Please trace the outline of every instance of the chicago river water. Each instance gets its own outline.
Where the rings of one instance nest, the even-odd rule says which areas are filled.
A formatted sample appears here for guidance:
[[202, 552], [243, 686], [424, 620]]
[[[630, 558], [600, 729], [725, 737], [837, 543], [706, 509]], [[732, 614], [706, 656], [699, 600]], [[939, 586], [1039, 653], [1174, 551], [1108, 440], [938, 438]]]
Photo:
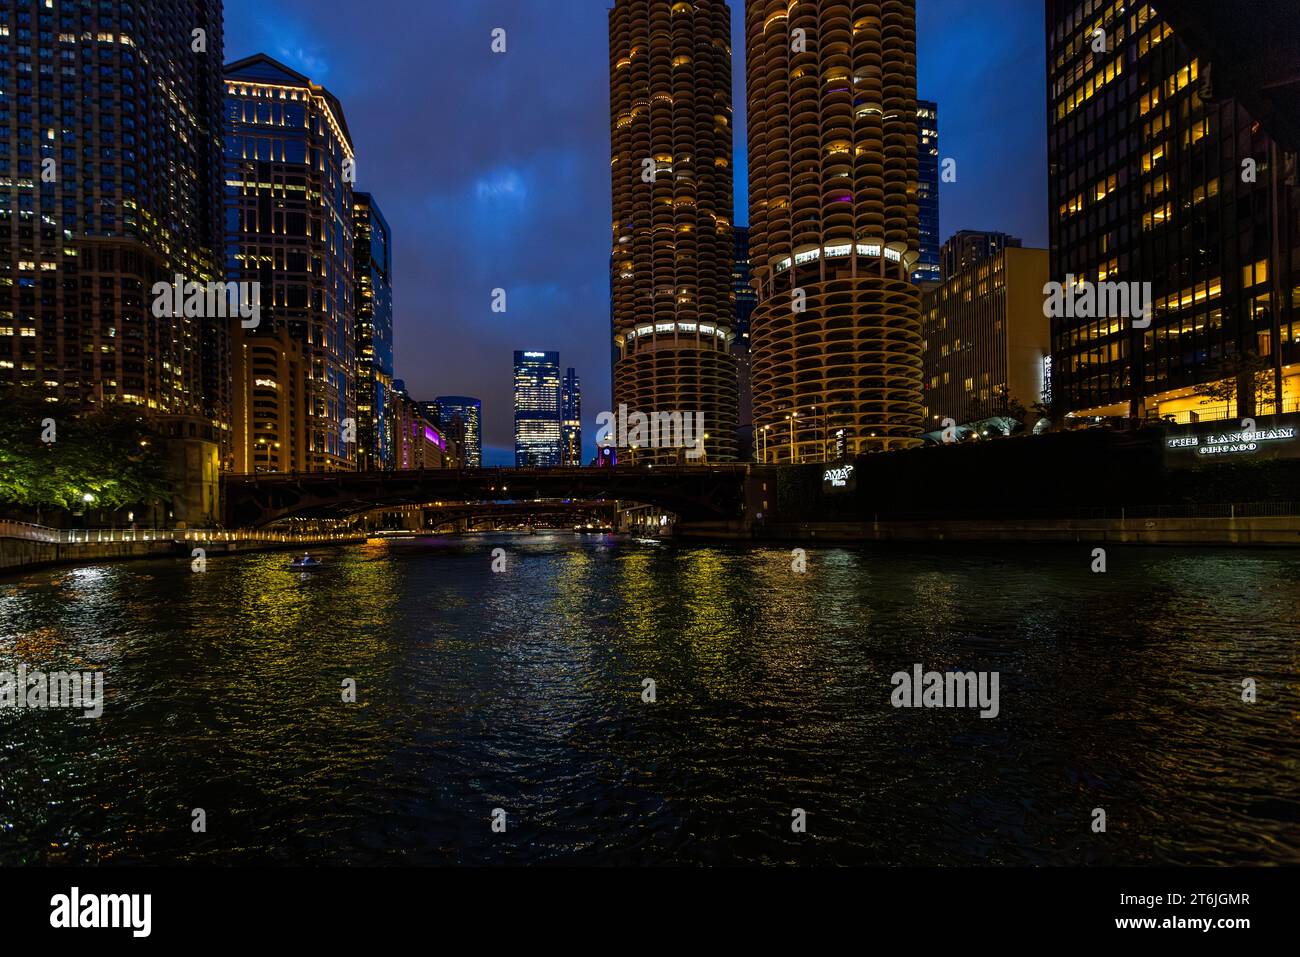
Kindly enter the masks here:
[[[987, 864], [1300, 863], [1300, 552], [1109, 548], [1107, 572], [1093, 573], [1091, 546], [808, 549], [806, 573], [793, 572], [791, 550], [676, 544], [557, 533], [412, 539], [323, 550], [324, 568], [304, 575], [288, 571], [286, 553], [213, 558], [200, 574], [184, 559], [63, 568], [0, 578], [0, 670], [103, 670], [103, 716], [85, 719], [80, 710], [0, 709], [0, 863], [596, 863]], [[971, 708], [894, 708], [890, 675], [914, 669], [998, 672], [1000, 708], [992, 719]], [[792, 830], [794, 808], [806, 812], [806, 834]], [[1242, 702], [1245, 678], [1254, 679], [1257, 701]], [[356, 704], [342, 701], [346, 680], [356, 681]], [[504, 549], [505, 571], [492, 571], [494, 548]], [[496, 808], [505, 811], [505, 833], [491, 828]], [[643, 701], [645, 678], [654, 679], [655, 701]], [[203, 809], [207, 831], [194, 831], [195, 809]]]

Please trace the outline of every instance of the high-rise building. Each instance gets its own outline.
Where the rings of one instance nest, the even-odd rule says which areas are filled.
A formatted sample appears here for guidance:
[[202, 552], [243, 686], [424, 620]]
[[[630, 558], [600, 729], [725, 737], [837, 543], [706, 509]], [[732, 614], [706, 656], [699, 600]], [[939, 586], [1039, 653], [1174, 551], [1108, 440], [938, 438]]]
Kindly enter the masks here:
[[226, 280], [260, 282], [262, 322], [255, 328], [237, 328], [235, 356], [235, 471], [350, 470], [356, 462], [356, 444], [346, 441], [356, 424], [356, 344], [354, 303], [353, 146], [339, 101], [325, 88], [262, 53], [226, 66], [225, 210], [228, 223]]
[[749, 231], [747, 227], [736, 227], [733, 278], [735, 321], [735, 334], [732, 350], [737, 362], [738, 404], [737, 450], [740, 458], [747, 460], [752, 456], [752, 394], [750, 370], [750, 327], [752, 314], [757, 303], [757, 295], [751, 283], [751, 267], [749, 249]]
[[1001, 251], [922, 293], [922, 322], [925, 339], [925, 396], [928, 431], [940, 431], [946, 417], [960, 426], [1004, 413], [1012, 399], [1030, 411], [1050, 386], [1050, 329], [1043, 311], [1043, 289], [1048, 273], [1048, 252], [1044, 249], [1009, 248]]
[[[1293, 302], [1300, 279], [1300, 205], [1294, 185], [1286, 185], [1285, 160], [1264, 124], [1213, 82], [1216, 77], [1149, 3], [1048, 0], [1046, 5], [1051, 281], [1088, 291], [1107, 284], [1106, 307], [1071, 308], [1052, 320], [1054, 397], [1075, 416], [1194, 419], [1251, 416], [1293, 406], [1300, 397], [1300, 335]], [[1234, 399], [1211, 405], [1196, 389], [1216, 382], [1227, 387]], [[1269, 71], [1287, 73], [1261, 58], [1259, 75]], [[1238, 55], [1224, 61], [1227, 70], [1239, 70]], [[1131, 308], [1117, 308], [1122, 290]], [[1255, 5], [1238, 5], [1245, 17]], [[1131, 309], [1134, 298], [1149, 310]]]
[[738, 401], [731, 283], [733, 260], [732, 84], [729, 7], [721, 0], [669, 3], [662, 0], [616, 0], [609, 14], [613, 216], [611, 272], [615, 358], [612, 401], [632, 414], [678, 413], [702, 416], [706, 455], [686, 459], [678, 448], [641, 449], [639, 463], [734, 460]]
[[919, 257], [915, 0], [806, 0], [752, 0], [746, 10], [751, 262], [759, 300], [751, 321], [755, 435], [767, 461], [817, 461], [832, 456], [832, 438], [842, 431], [847, 454], [919, 445], [923, 414], [919, 291], [910, 279]]
[[388, 414], [394, 372], [393, 343], [392, 241], [390, 228], [370, 193], [355, 192], [353, 212], [355, 245], [355, 315], [357, 376], [356, 383], [356, 407], [357, 469], [379, 470], [392, 468], [392, 426]]
[[393, 436], [393, 469], [398, 470], [450, 468], [460, 464], [460, 449], [436, 423], [429, 403], [416, 401], [410, 395], [402, 379], [394, 379], [390, 395], [390, 419]]
[[481, 438], [481, 401], [477, 398], [465, 396], [439, 396], [434, 401], [437, 414], [436, 422], [460, 443], [463, 449], [466, 467], [477, 468], [482, 467]]
[[959, 230], [943, 243], [940, 253], [943, 280], [951, 279], [980, 262], [996, 255], [1005, 249], [1022, 246], [1022, 240], [1003, 232], [971, 230]]
[[[0, 12], [0, 367], [0, 383], [14, 383], [86, 407], [117, 401], [147, 410], [160, 430], [177, 438], [208, 440], [210, 460], [228, 445], [230, 418], [230, 320], [154, 312], [155, 283], [219, 281], [223, 222], [220, 212], [223, 24], [221, 0], [137, 0], [133, 3], [82, 4], [41, 0], [10, 0]], [[204, 38], [203, 50], [193, 48], [197, 34]]]
[[561, 384], [558, 352], [516, 351], [514, 355], [515, 449], [516, 467], [549, 467], [561, 464]]
[[566, 371], [562, 384], [561, 405], [561, 464], [568, 466], [582, 466], [581, 389], [580, 380], [574, 368], [570, 367]]
[[938, 105], [932, 101], [918, 101], [917, 110], [918, 132], [918, 164], [919, 258], [912, 272], [912, 281], [918, 284], [939, 282], [941, 278], [939, 249], [940, 241], [939, 194], [940, 164], [938, 141]]

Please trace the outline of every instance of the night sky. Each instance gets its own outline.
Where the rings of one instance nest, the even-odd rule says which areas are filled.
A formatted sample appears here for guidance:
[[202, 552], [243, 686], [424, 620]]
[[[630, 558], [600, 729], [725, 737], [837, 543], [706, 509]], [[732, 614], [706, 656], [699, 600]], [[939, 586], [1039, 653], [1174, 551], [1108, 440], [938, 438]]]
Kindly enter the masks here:
[[[328, 87], [341, 101], [357, 152], [358, 188], [374, 193], [393, 231], [396, 373], [417, 400], [441, 394], [472, 394], [484, 400], [484, 464], [513, 464], [512, 353], [515, 349], [560, 350], [562, 366], [575, 366], [583, 382], [585, 455], [593, 455], [596, 414], [610, 406], [608, 260], [610, 249], [610, 211], [607, 13], [612, 0], [370, 0], [364, 3], [311, 0], [226, 0], [226, 62], [262, 51]], [[1021, 236], [1027, 245], [1047, 245], [1044, 44], [1041, 0], [918, 0], [919, 97], [939, 102], [941, 156], [957, 160], [957, 182], [940, 186], [941, 238], [961, 228], [1000, 229]], [[744, 100], [737, 82], [736, 111], [737, 224], [748, 222], [744, 166]], [[742, 2], [733, 0], [735, 76], [743, 76]], [[508, 290], [508, 312], [492, 313], [490, 295], [497, 286]], [[507, 54], [491, 52], [491, 31], [507, 30]]]

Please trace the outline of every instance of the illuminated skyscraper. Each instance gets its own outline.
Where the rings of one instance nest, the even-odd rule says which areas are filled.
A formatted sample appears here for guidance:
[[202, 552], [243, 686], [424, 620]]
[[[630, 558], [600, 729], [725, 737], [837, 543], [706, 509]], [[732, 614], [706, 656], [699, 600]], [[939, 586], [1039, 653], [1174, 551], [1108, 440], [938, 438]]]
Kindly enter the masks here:
[[[9, 0], [0, 11], [0, 328], [0, 383], [16, 383], [85, 407], [114, 401], [140, 407], [168, 434], [228, 445], [230, 417], [230, 320], [153, 314], [154, 283], [219, 281], [222, 250], [220, 122], [222, 114], [222, 5], [220, 0], [137, 0], [133, 3], [51, 3], [46, 0]], [[202, 31], [206, 49], [194, 50], [194, 31]]]
[[542, 467], [557, 466], [562, 462], [561, 441], [561, 384], [558, 352], [516, 351], [514, 355], [515, 445], [516, 467]]
[[392, 240], [390, 228], [370, 193], [356, 192], [354, 196], [356, 347], [357, 468], [364, 470], [392, 469], [392, 423], [388, 416], [394, 371], [393, 348]]
[[466, 467], [477, 468], [482, 466], [481, 441], [481, 401], [477, 398], [465, 396], [439, 396], [434, 400], [438, 422], [443, 429], [448, 430], [463, 447]]
[[760, 299], [751, 323], [755, 430], [763, 430], [767, 461], [816, 461], [832, 456], [832, 438], [842, 429], [848, 453], [917, 446], [922, 422], [919, 291], [910, 278], [919, 258], [915, 0], [804, 0], [751, 0], [746, 9], [751, 264]]
[[231, 281], [261, 282], [261, 322], [256, 328], [235, 330], [235, 471], [327, 471], [354, 468], [356, 443], [345, 441], [356, 421], [353, 188], [347, 177], [354, 151], [341, 106], [329, 91], [266, 55], [259, 54], [226, 66], [225, 207], [228, 225], [226, 278]]
[[[616, 0], [609, 14], [613, 215], [611, 276], [615, 357], [613, 402], [632, 413], [700, 413], [709, 438], [699, 462], [733, 460], [738, 402], [731, 281], [733, 262], [732, 86], [729, 7], [721, 0]], [[680, 449], [641, 449], [640, 462], [671, 462], [682, 458]]]
[[941, 277], [940, 258], [940, 226], [939, 201], [940, 161], [938, 143], [938, 105], [931, 101], [918, 101], [917, 113], [918, 127], [918, 162], [919, 258], [912, 272], [912, 280], [916, 283], [938, 283]]
[[575, 369], [568, 368], [563, 379], [561, 403], [561, 419], [562, 439], [561, 454], [562, 464], [569, 466], [582, 466], [581, 390], [580, 381]]
[[[1179, 422], [1258, 416], [1300, 403], [1300, 329], [1294, 303], [1300, 291], [1300, 191], [1295, 188], [1295, 153], [1288, 161], [1273, 136], [1290, 129], [1284, 114], [1296, 110], [1295, 5], [1228, 2], [1158, 3], [1167, 20], [1147, 2], [1047, 0], [1050, 280], [1140, 288], [1150, 282], [1150, 315], [1137, 321], [1119, 309], [1072, 310], [1052, 319], [1053, 395], [1065, 409], [1082, 417], [1172, 418]], [[1192, 23], [1205, 46], [1223, 48], [1218, 61], [1200, 59], [1179, 34], [1176, 23]], [[1220, 402], [1207, 402], [1195, 387], [1217, 382], [1223, 389]], [[1252, 117], [1239, 94], [1262, 108]], [[1251, 54], [1240, 55], [1244, 36]]]

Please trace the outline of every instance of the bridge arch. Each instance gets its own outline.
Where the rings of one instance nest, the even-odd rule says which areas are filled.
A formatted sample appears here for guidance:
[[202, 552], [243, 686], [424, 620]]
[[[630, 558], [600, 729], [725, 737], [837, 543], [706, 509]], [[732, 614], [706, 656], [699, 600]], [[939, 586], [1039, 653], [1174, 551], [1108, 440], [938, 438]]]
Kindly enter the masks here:
[[507, 469], [452, 469], [367, 472], [274, 473], [226, 476], [223, 483], [223, 511], [226, 527], [258, 527], [289, 518], [340, 518], [376, 509], [418, 506], [439, 502], [482, 503], [526, 503], [549, 500], [640, 504], [660, 508], [685, 522], [706, 523], [742, 521], [745, 516], [745, 484], [752, 467], [744, 465], [674, 467]]

